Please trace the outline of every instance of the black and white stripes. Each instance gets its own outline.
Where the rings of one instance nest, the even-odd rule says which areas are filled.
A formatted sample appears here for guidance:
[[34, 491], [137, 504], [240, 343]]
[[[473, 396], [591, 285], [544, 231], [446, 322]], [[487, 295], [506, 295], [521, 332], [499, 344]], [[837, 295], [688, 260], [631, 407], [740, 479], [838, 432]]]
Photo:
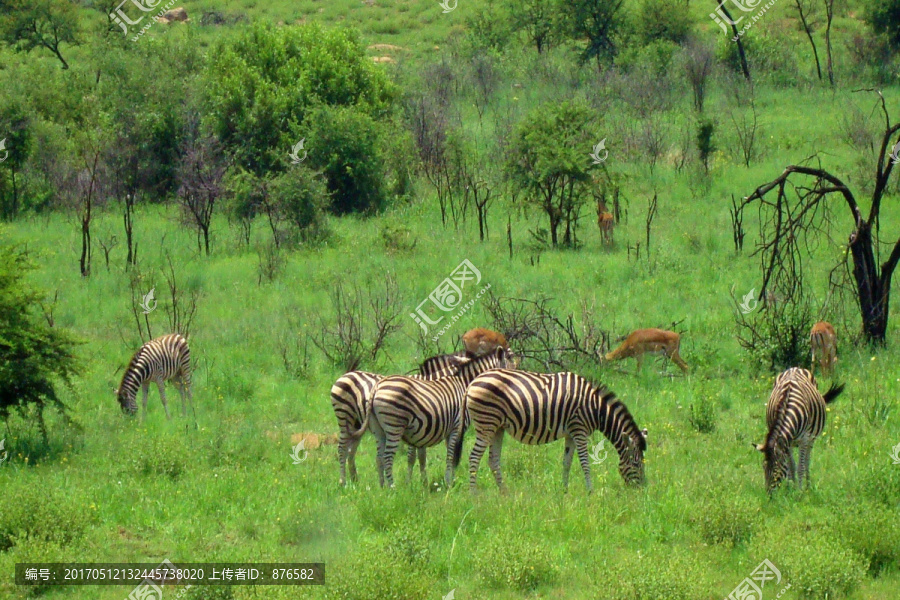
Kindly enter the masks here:
[[497, 348], [494, 352], [474, 359], [461, 366], [456, 374], [429, 381], [399, 376], [385, 378], [378, 382], [374, 391], [369, 424], [378, 442], [378, 467], [381, 484], [387, 483], [393, 487], [393, 459], [401, 440], [416, 448], [427, 448], [446, 440], [448, 450], [445, 480], [448, 486], [452, 481], [453, 471], [458, 463], [465, 426], [465, 411], [461, 409], [467, 386], [477, 376], [487, 370], [499, 367], [513, 366], [512, 354], [504, 348]]
[[508, 370], [494, 370], [475, 378], [469, 386], [464, 407], [468, 412], [477, 438], [469, 460], [470, 486], [474, 488], [479, 464], [486, 449], [490, 447], [489, 463], [499, 487], [503, 489], [500, 458], [504, 433], [508, 432], [516, 440], [529, 444], [544, 444], [563, 438], [566, 442], [563, 464], [563, 481], [566, 488], [573, 454], [577, 451], [589, 493], [592, 489], [589, 462], [588, 445], [592, 431], [600, 430], [612, 443], [619, 455], [619, 471], [628, 484], [641, 484], [645, 481], [643, 455], [646, 449], [646, 430], [641, 431], [625, 406], [613, 393], [602, 386], [596, 387], [583, 377], [569, 372], [546, 374]]
[[[808, 474], [811, 449], [815, 440], [822, 432], [826, 418], [826, 405], [832, 402], [842, 393], [844, 386], [832, 386], [824, 395], [820, 393], [810, 370], [792, 367], [778, 376], [767, 405], [766, 417], [768, 432], [765, 442], [755, 447], [764, 454], [764, 470], [767, 490], [771, 493], [787, 476], [803, 487], [804, 479], [809, 480]], [[799, 446], [799, 475], [794, 461], [792, 446]]]
[[137, 412], [136, 396], [139, 388], [143, 390], [143, 406], [146, 413], [149, 383], [153, 382], [157, 384], [166, 416], [170, 418], [164, 390], [165, 381], [171, 380], [182, 395], [182, 412], [186, 415], [186, 398], [191, 401], [192, 408], [190, 351], [186, 339], [179, 334], [170, 334], [146, 342], [134, 355], [125, 371], [117, 392], [117, 397], [123, 411], [132, 415]]

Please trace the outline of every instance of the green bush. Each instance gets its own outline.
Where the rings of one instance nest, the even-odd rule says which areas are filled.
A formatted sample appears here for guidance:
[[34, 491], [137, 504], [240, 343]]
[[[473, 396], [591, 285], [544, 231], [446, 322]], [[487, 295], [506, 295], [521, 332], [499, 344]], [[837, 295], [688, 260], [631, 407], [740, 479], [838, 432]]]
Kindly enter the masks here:
[[81, 538], [91, 521], [91, 510], [77, 497], [68, 492], [64, 494], [50, 488], [36, 479], [20, 478], [21, 483], [6, 487], [3, 491], [4, 500], [0, 512], [0, 552], [16, 546], [24, 539], [34, 543], [41, 542], [63, 545], [69, 545]]
[[[609, 566], [603, 577], [606, 582], [599, 587], [597, 596], [614, 600], [694, 600], [705, 597], [710, 587], [705, 584], [702, 567], [695, 560], [678, 551], [667, 553], [619, 552], [615, 562]], [[613, 586], [608, 582], [617, 582]]]
[[837, 523], [837, 528], [848, 548], [857, 552], [865, 558], [868, 564], [868, 573], [875, 578], [885, 570], [900, 568], [900, 517], [893, 508], [862, 501], [851, 506], [841, 516]]
[[900, 0], [878, 0], [869, 2], [868, 9], [865, 13], [865, 19], [876, 33], [886, 35], [890, 43], [895, 49], [900, 48]]
[[188, 450], [185, 444], [180, 437], [176, 436], [169, 438], [164, 438], [159, 435], [144, 435], [139, 443], [135, 443], [131, 463], [133, 472], [143, 476], [156, 475], [166, 476], [173, 480], [177, 480], [185, 470]]
[[765, 556], [780, 570], [783, 576], [791, 585], [791, 590], [802, 598], [839, 598], [850, 594], [866, 576], [867, 562], [863, 556], [841, 540], [824, 524], [808, 517], [804, 513], [785, 518], [769, 525], [767, 529], [754, 537], [751, 556]]
[[492, 535], [491, 540], [477, 556], [477, 570], [487, 585], [496, 588], [509, 588], [522, 592], [531, 591], [542, 585], [552, 584], [557, 580], [558, 570], [544, 543], [508, 533]]
[[323, 596], [328, 600], [416, 600], [433, 597], [436, 584], [430, 581], [420, 573], [395, 558], [388, 558], [377, 548], [368, 545], [361, 548], [343, 560], [327, 573], [328, 583]]
[[371, 117], [358, 109], [322, 107], [309, 116], [310, 130], [308, 137], [309, 159], [315, 168], [322, 170], [331, 199], [330, 209], [338, 215], [355, 212], [370, 214], [380, 211], [386, 205], [386, 189], [384, 184], [385, 164], [382, 151], [379, 127]]
[[324, 211], [328, 203], [328, 193], [325, 184], [319, 174], [301, 164], [293, 166], [283, 173], [272, 179], [270, 186], [270, 202], [281, 219], [290, 225], [290, 239], [304, 243], [319, 242], [327, 237]]
[[[70, 542], [51, 540], [40, 537], [22, 536], [15, 539], [15, 547], [11, 554], [12, 563], [56, 563], [71, 562], [73, 557], [73, 549]], [[30, 585], [24, 588], [24, 596], [29, 597], [39, 597], [51, 590], [60, 590], [57, 585], [39, 583], [35, 585]]]
[[645, 44], [657, 41], [667, 41], [677, 45], [685, 41], [690, 33], [692, 25], [692, 12], [687, 10], [683, 0], [644, 0], [641, 4], [637, 14], [635, 29], [637, 34]]
[[689, 420], [693, 428], [700, 433], [710, 433], [716, 430], [717, 416], [715, 401], [708, 395], [702, 392], [696, 395], [695, 400], [690, 406], [690, 411]]
[[720, 544], [731, 547], [748, 542], [761, 518], [760, 508], [756, 502], [737, 497], [732, 497], [727, 499], [723, 498], [705, 502], [699, 505], [697, 513], [693, 520], [704, 542], [710, 544]]

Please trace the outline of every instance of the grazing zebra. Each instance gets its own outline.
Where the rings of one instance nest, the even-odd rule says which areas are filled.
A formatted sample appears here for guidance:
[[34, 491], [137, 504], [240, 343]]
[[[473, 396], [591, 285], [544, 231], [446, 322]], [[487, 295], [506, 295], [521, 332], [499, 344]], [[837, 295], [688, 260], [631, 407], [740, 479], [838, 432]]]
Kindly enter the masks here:
[[445, 440], [447, 447], [447, 466], [445, 474], [445, 481], [448, 487], [452, 482], [453, 471], [458, 464], [467, 418], [461, 418], [466, 412], [461, 410], [468, 384], [478, 375], [489, 369], [514, 366], [514, 358], [511, 352], [499, 346], [492, 353], [473, 359], [460, 367], [456, 374], [429, 381], [399, 376], [385, 378], [377, 383], [373, 396], [368, 422], [378, 442], [378, 452], [377, 456], [380, 482], [383, 487], [386, 477], [388, 485], [393, 486], [393, 460], [400, 440], [421, 451]]
[[563, 460], [563, 485], [567, 489], [573, 453], [577, 451], [589, 493], [593, 490], [590, 474], [588, 446], [592, 432], [599, 429], [611, 442], [619, 454], [619, 471], [627, 484], [643, 484], [645, 480], [643, 458], [646, 447], [646, 430], [640, 430], [624, 404], [610, 391], [603, 386], [596, 387], [583, 377], [569, 372], [549, 374], [507, 370], [494, 370], [475, 378], [469, 386], [464, 406], [475, 430], [476, 440], [469, 459], [470, 487], [475, 489], [478, 466], [485, 451], [490, 445], [489, 465], [501, 490], [505, 490], [501, 475], [500, 460], [504, 434], [507, 430], [516, 440], [529, 444], [545, 444], [565, 437], [565, 450]]
[[[338, 454], [340, 465], [340, 486], [346, 485], [346, 470], [349, 462], [350, 477], [354, 483], [358, 479], [355, 461], [355, 455], [365, 428], [361, 429], [369, 410], [372, 394], [377, 383], [384, 376], [362, 371], [351, 371], [340, 377], [331, 388], [331, 403], [338, 422], [339, 432]], [[460, 365], [470, 359], [463, 353], [436, 356], [426, 359], [419, 368], [419, 376], [430, 379], [452, 374]], [[409, 453], [410, 473], [414, 465], [416, 456], [415, 451], [411, 449]], [[424, 471], [425, 462], [424, 449], [419, 452], [420, 468]]]
[[117, 397], [123, 411], [133, 416], [137, 411], [136, 399], [138, 388], [142, 388], [144, 414], [147, 410], [148, 390], [151, 381], [156, 383], [167, 418], [171, 418], [167, 405], [164, 389], [165, 381], [172, 380], [182, 397], [182, 413], [186, 415], [186, 398], [190, 400], [192, 410], [194, 410], [191, 389], [190, 352], [186, 338], [179, 334], [169, 334], [149, 341], [142, 345], [132, 358], [116, 391]]
[[767, 404], [766, 417], [768, 432], [765, 442], [754, 447], [764, 454], [764, 470], [767, 490], [770, 494], [786, 476], [797, 482], [798, 476], [791, 447], [799, 445], [799, 484], [802, 489], [804, 479], [809, 480], [808, 472], [811, 449], [816, 438], [823, 430], [826, 418], [826, 405], [835, 400], [844, 389], [844, 385], [837, 386], [833, 384], [823, 396], [819, 391], [815, 380], [810, 371], [799, 368], [791, 368], [779, 375]]

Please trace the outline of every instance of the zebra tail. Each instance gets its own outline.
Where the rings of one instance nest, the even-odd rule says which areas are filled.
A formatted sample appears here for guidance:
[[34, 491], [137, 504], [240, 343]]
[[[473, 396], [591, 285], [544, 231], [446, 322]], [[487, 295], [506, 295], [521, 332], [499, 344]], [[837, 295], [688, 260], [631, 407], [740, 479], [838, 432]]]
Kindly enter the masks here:
[[468, 397], [468, 389], [463, 396], [460, 408], [459, 419], [458, 434], [456, 442], [452, 450], [452, 464], [454, 469], [457, 468], [461, 460], [463, 444], [463, 440], [466, 429], [467, 401]]
[[826, 404], [833, 402], [843, 391], [845, 387], [845, 384], [841, 384], [837, 386], [832, 383], [831, 387], [823, 395], [824, 400]]
[[349, 433], [350, 438], [355, 440], [360, 438], [367, 431], [371, 412], [371, 401], [366, 408], [366, 411], [362, 419], [362, 424], [360, 428], [356, 430]]

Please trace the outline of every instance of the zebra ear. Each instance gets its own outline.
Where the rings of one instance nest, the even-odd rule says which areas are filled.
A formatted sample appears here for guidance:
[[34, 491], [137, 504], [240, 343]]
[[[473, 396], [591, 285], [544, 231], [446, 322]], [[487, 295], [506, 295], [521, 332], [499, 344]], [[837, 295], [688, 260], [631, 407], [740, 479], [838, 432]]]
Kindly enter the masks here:
[[765, 444], [764, 443], [758, 444], [751, 443], [751, 446], [757, 450], [761, 452], [764, 452], [765, 448]]
[[644, 439], [646, 440], [648, 437], [648, 430], [645, 428], [641, 430], [641, 433]]

